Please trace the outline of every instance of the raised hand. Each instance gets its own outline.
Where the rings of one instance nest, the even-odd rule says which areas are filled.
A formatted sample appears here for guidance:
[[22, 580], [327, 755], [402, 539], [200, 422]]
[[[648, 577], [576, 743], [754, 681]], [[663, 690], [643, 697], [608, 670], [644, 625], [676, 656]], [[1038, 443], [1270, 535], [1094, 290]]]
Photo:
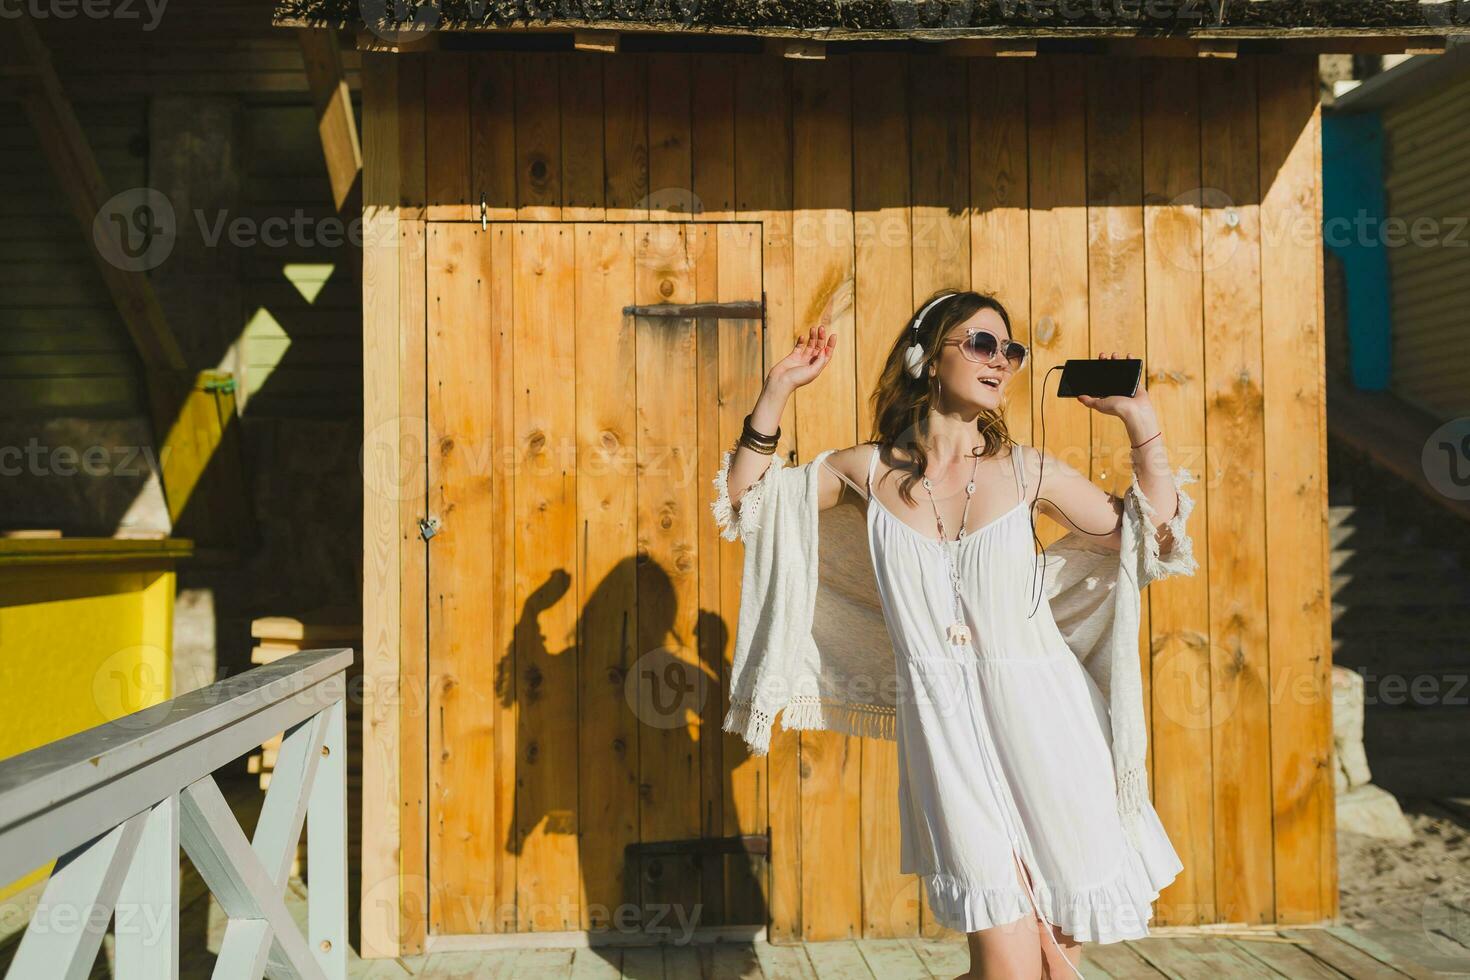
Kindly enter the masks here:
[[[1131, 415], [1143, 415], [1151, 412], [1153, 407], [1143, 377], [1140, 378], [1138, 389], [1133, 396], [1118, 395], [1099, 397], [1083, 394], [1077, 396], [1077, 400], [1083, 405], [1102, 414], [1115, 416], [1126, 420]], [[1098, 354], [1099, 359], [1126, 358], [1131, 357], [1131, 353], [1118, 354], [1114, 352]]]
[[775, 383], [791, 389], [799, 388], [814, 381], [830, 361], [837, 342], [837, 335], [823, 324], [819, 324], [811, 329], [805, 338], [799, 337], [790, 353], [771, 368], [768, 374], [768, 383]]

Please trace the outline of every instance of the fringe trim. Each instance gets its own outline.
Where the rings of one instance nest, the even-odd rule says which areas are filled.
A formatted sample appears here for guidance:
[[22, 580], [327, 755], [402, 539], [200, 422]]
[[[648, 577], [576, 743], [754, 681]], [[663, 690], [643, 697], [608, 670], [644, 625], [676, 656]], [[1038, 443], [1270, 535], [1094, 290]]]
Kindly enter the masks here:
[[828, 701], [804, 696], [791, 699], [781, 716], [783, 728], [799, 730], [825, 730], [858, 736], [896, 740], [896, 710], [885, 706], [856, 703]]
[[1125, 834], [1132, 845], [1136, 848], [1142, 848], [1142, 839], [1140, 822], [1144, 803], [1147, 797], [1146, 771], [1140, 766], [1130, 766], [1119, 769], [1116, 782], [1118, 814]]
[[722, 726], [724, 731], [741, 736], [755, 755], [764, 755], [769, 749], [769, 743], [775, 717], [779, 714], [783, 729], [791, 730], [821, 730], [856, 736], [896, 740], [896, 709], [882, 705], [830, 701], [808, 696], [792, 698], [784, 707], [770, 711], [755, 707], [749, 700], [732, 700]]
[[741, 736], [754, 756], [764, 755], [768, 752], [773, 716], [763, 711], [756, 710], [749, 701], [732, 701], [727, 711], [722, 727], [725, 732]]
[[1156, 513], [1143, 491], [1134, 473], [1129, 490], [1136, 504], [1136, 531], [1143, 547], [1142, 577], [1140, 587], [1152, 581], [1175, 575], [1193, 575], [1199, 568], [1194, 556], [1193, 543], [1186, 529], [1187, 520], [1194, 507], [1193, 498], [1182, 488], [1189, 483], [1196, 482], [1196, 478], [1183, 466], [1171, 474], [1178, 499], [1175, 515], [1162, 525], [1171, 541], [1171, 548], [1166, 552], [1161, 552], [1157, 532], [1154, 527]]
[[785, 463], [779, 453], [772, 453], [770, 462], [760, 478], [743, 495], [741, 507], [736, 511], [728, 492], [728, 474], [736, 449], [723, 451], [720, 465], [712, 481], [715, 492], [711, 507], [720, 537], [726, 540], [748, 539], [753, 531], [758, 528], [758, 517], [762, 497], [769, 478]]

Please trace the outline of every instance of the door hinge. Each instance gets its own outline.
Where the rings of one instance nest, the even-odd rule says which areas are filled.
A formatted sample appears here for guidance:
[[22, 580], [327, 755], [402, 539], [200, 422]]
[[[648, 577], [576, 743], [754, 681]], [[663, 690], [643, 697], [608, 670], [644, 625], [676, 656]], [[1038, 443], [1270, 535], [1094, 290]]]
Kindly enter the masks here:
[[438, 533], [442, 527], [442, 523], [438, 517], [434, 516], [420, 519], [418, 523], [420, 534], [423, 540], [427, 542]]

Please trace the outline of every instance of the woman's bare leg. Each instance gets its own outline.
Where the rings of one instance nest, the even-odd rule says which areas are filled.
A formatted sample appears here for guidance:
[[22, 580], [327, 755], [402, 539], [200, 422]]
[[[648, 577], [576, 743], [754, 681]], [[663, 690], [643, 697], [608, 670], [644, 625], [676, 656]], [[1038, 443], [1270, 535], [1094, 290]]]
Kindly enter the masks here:
[[1014, 922], [967, 934], [971, 962], [968, 972], [955, 980], [1037, 980], [1042, 977], [1044, 967], [1040, 943], [1043, 938], [1039, 930], [1039, 920], [1032, 915]]
[[[1080, 968], [1083, 950], [1082, 945], [1063, 932], [1059, 927], [1042, 925], [1038, 919], [1037, 925], [1042, 943], [1042, 953], [1046, 967], [1042, 975], [1045, 980], [1075, 980], [1076, 974], [1061, 960], [1063, 955], [1075, 967]], [[1048, 927], [1062, 950], [1060, 954], [1050, 940], [1046, 938], [1045, 931]]]
[[[971, 963], [969, 971], [958, 980], [1030, 980], [1038, 977], [1042, 980], [1069, 980], [1077, 975], [1071, 967], [1080, 967], [1083, 947], [1059, 927], [1046, 924], [1038, 915], [1033, 915], [1015, 922], [967, 934]], [[1015, 860], [1017, 879], [1024, 887], [1031, 881], [1021, 861]]]

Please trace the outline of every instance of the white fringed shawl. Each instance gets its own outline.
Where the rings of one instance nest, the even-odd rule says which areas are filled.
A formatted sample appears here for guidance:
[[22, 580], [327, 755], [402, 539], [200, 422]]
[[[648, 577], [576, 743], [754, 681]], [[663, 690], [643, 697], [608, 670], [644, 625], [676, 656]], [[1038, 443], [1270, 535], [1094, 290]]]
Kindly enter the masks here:
[[[712, 507], [722, 538], [744, 542], [744, 561], [725, 731], [741, 735], [754, 755], [768, 752], [772, 724], [779, 713], [786, 729], [812, 729], [894, 739], [898, 688], [893, 652], [878, 599], [861, 498], [845, 493], [839, 506], [819, 510], [819, 473], [829, 449], [802, 466], [789, 466], [775, 453], [765, 473], [744, 495], [737, 513], [732, 507], [726, 483], [734, 449], [722, 454]], [[1135, 476], [1125, 494], [1121, 546], [1116, 552], [1075, 530], [1046, 548], [1044, 591], [1059, 629], [1109, 704], [1118, 807], [1126, 832], [1137, 841], [1136, 818], [1147, 793], [1146, 762], [1147, 737], [1138, 642], [1141, 590], [1154, 580], [1178, 574], [1191, 575], [1198, 569], [1185, 525], [1194, 503], [1182, 487], [1195, 479], [1183, 467], [1173, 475], [1179, 502], [1175, 516], [1165, 525], [1170, 548], [1162, 553], [1152, 525], [1153, 511]]]

